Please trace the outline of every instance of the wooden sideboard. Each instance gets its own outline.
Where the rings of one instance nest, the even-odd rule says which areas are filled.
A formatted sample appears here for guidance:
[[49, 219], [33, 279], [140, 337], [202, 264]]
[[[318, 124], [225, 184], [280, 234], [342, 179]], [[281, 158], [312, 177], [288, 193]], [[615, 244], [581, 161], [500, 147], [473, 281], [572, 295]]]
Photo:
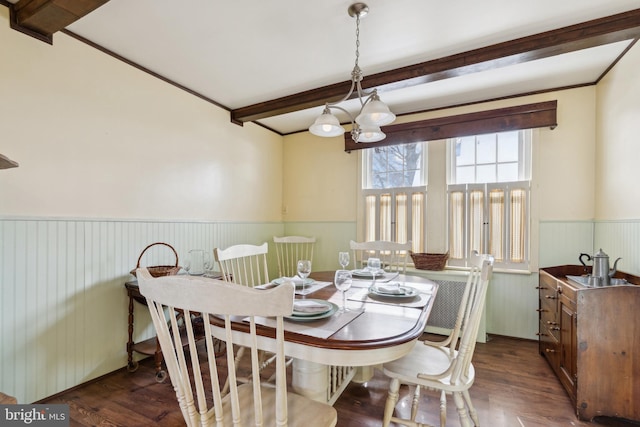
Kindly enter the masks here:
[[630, 285], [590, 288], [568, 280], [567, 276], [579, 276], [586, 273], [582, 265], [565, 265], [539, 269], [539, 351], [546, 359], [573, 401], [579, 419], [588, 421], [599, 416], [616, 417], [640, 421], [640, 329], [640, 278], [619, 271], [614, 277], [627, 279]]

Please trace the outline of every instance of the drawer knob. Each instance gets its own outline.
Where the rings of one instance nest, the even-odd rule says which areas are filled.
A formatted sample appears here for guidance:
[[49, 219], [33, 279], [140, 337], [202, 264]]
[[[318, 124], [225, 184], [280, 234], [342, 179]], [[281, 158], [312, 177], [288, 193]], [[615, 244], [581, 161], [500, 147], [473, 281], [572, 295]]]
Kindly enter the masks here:
[[544, 350], [548, 353], [555, 353], [556, 351], [557, 350], [547, 348], [547, 349]]
[[550, 299], [555, 299], [558, 298], [554, 295], [546, 295], [545, 298]]

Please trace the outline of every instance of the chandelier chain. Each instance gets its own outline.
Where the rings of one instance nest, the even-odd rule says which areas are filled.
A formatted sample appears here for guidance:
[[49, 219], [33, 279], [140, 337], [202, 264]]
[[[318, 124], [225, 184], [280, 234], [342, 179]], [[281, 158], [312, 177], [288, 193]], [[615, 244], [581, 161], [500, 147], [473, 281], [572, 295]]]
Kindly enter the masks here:
[[360, 82], [362, 79], [362, 72], [359, 66], [359, 49], [360, 43], [359, 38], [360, 30], [359, 32], [360, 20], [360, 13], [357, 13], [355, 17], [356, 19], [356, 40], [355, 61], [354, 68], [351, 73], [353, 82], [356, 83]]

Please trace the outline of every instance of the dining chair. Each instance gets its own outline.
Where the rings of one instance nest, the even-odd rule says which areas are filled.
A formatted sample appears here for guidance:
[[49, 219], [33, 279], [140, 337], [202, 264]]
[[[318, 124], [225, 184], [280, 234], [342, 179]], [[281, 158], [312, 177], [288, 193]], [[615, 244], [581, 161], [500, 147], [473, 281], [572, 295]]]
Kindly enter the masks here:
[[313, 254], [316, 241], [316, 237], [290, 236], [278, 237], [274, 236], [273, 240], [275, 247], [277, 257], [279, 277], [292, 277], [296, 275], [297, 271], [297, 261], [303, 259], [313, 261]]
[[266, 242], [261, 245], [240, 244], [223, 249], [219, 248], [214, 248], [214, 257], [219, 266], [222, 276], [225, 281], [250, 287], [268, 283], [269, 281], [267, 258], [268, 248], [268, 243]]
[[[261, 245], [240, 244], [229, 247], [225, 249], [214, 248], [214, 257], [219, 266], [223, 280], [227, 282], [252, 288], [259, 285], [269, 283], [268, 265], [267, 263], [268, 243], [266, 242]], [[261, 350], [259, 353], [261, 371], [272, 363], [275, 359], [275, 355]], [[237, 365], [245, 357], [246, 347], [237, 345], [236, 362]], [[239, 381], [247, 382], [250, 381], [250, 377], [240, 377]], [[286, 364], [291, 364], [293, 360], [289, 360]], [[273, 377], [268, 379], [271, 381]]]
[[[468, 309], [469, 313], [466, 323], [461, 329], [460, 343], [457, 350], [453, 350], [448, 346], [440, 346], [419, 342], [408, 354], [397, 360], [383, 364], [382, 369], [385, 375], [391, 379], [383, 419], [383, 427], [388, 427], [391, 421], [411, 427], [426, 426], [416, 420], [421, 389], [440, 391], [440, 426], [444, 427], [446, 423], [446, 415], [447, 395], [452, 395], [462, 427], [480, 426], [479, 420], [468, 391], [474, 382], [475, 370], [471, 362], [475, 348], [477, 335], [485, 304], [487, 289], [492, 273], [494, 260], [492, 256], [487, 255], [482, 258], [482, 266], [477, 279], [470, 282]], [[399, 389], [401, 384], [414, 386], [410, 417], [393, 415], [399, 396]]]
[[368, 258], [372, 257], [379, 258], [384, 269], [388, 271], [396, 271], [403, 274], [406, 273], [406, 267], [412, 245], [412, 242], [402, 243], [387, 241], [356, 242], [352, 240], [350, 243], [350, 248], [353, 253], [353, 262], [354, 268], [361, 268], [366, 266]]
[[[287, 385], [284, 348], [284, 330], [283, 317], [292, 314], [294, 286], [288, 283], [269, 290], [261, 290], [227, 284], [220, 280], [184, 275], [152, 277], [146, 268], [139, 268], [137, 274], [140, 291], [146, 300], [182, 414], [188, 426], [302, 426], [306, 427], [335, 426], [337, 422], [337, 412], [333, 407], [287, 391]], [[179, 312], [188, 318], [191, 312], [200, 312], [206, 320], [213, 316], [225, 317], [224, 334], [217, 334], [217, 338], [226, 340], [226, 357], [215, 357], [212, 325], [204, 321], [205, 345], [197, 347], [191, 322], [179, 323]], [[235, 379], [237, 368], [233, 352], [234, 339], [243, 336], [242, 345], [250, 349], [251, 363], [245, 368], [253, 372], [252, 381], [240, 384]], [[258, 374], [259, 341], [276, 354], [275, 366], [276, 374], [275, 386], [262, 383]], [[276, 317], [275, 344], [267, 344], [256, 332], [255, 316]], [[236, 316], [246, 316], [249, 335], [232, 331], [232, 319]], [[227, 392], [222, 386], [227, 376], [230, 386]], [[183, 351], [182, 339], [189, 341]]]
[[449, 352], [449, 356], [453, 357], [459, 343], [459, 339], [463, 326], [468, 324], [469, 318], [471, 311], [473, 299], [470, 297], [473, 289], [476, 289], [481, 278], [482, 263], [490, 255], [480, 255], [477, 250], [473, 250], [469, 258], [470, 265], [470, 269], [458, 310], [455, 323], [448, 336], [444, 340], [434, 341], [426, 339], [422, 342], [425, 344], [444, 348]]

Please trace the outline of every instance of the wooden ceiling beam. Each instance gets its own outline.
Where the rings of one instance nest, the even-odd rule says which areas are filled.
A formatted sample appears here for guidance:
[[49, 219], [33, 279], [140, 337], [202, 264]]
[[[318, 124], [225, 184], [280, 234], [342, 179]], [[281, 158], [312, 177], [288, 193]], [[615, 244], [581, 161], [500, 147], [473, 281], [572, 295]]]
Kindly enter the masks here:
[[[640, 8], [627, 12], [521, 38], [433, 60], [364, 77], [361, 85], [366, 89], [377, 88], [379, 92], [401, 89], [435, 81], [540, 59], [625, 40], [632, 40], [640, 37]], [[349, 90], [351, 82], [346, 81], [232, 110], [231, 121], [240, 124], [318, 106], [341, 99]]]
[[110, 0], [21, 0], [10, 6], [10, 26], [14, 29], [49, 43], [52, 44], [52, 38], [54, 33], [61, 30], [109, 1]]

